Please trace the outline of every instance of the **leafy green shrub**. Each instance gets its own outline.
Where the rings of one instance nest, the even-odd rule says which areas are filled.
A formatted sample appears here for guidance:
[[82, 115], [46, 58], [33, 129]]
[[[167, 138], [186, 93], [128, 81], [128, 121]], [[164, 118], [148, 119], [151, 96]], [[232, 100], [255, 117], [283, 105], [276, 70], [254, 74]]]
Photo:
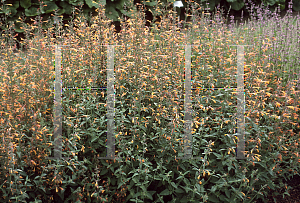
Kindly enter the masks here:
[[[299, 170], [298, 148], [299, 134], [299, 103], [297, 99], [296, 84], [288, 80], [279, 79], [283, 71], [279, 65], [273, 67], [266, 61], [269, 50], [268, 37], [250, 42], [257, 32], [249, 34], [246, 30], [238, 30], [235, 36], [229, 31], [216, 35], [216, 28], [210, 27], [211, 31], [204, 25], [193, 34], [200, 33], [201, 40], [192, 42], [204, 46], [192, 48], [193, 87], [211, 88], [214, 84], [217, 90], [197, 89], [192, 92], [193, 109], [192, 144], [192, 156], [196, 159], [176, 159], [184, 155], [184, 67], [185, 69], [183, 48], [151, 46], [158, 43], [153, 39], [162, 39], [163, 46], [192, 41], [183, 37], [184, 33], [159, 32], [152, 35], [135, 27], [137, 33], [129, 30], [130, 35], [124, 34], [122, 40], [128, 39], [128, 48], [118, 48], [115, 52], [115, 150], [117, 159], [113, 160], [105, 159], [107, 154], [107, 123], [106, 108], [107, 94], [104, 90], [94, 91], [64, 89], [62, 100], [63, 116], [62, 151], [63, 159], [59, 160], [50, 159], [54, 145], [52, 134], [54, 128], [52, 118], [53, 101], [52, 96], [54, 50], [46, 47], [44, 39], [38, 44], [31, 44], [32, 48], [25, 57], [13, 57], [12, 53], [4, 54], [5, 58], [1, 63], [1, 80], [3, 89], [1, 97], [1, 135], [1, 147], [0, 196], [2, 202], [203, 202], [252, 202], [259, 198], [264, 198], [268, 192], [284, 186], [281, 179], [289, 178]], [[84, 50], [72, 47], [63, 50], [63, 87], [94, 85], [91, 76], [97, 75], [99, 86], [105, 87], [105, 52], [102, 48], [88, 48]], [[226, 90], [221, 88], [236, 86], [234, 75], [236, 65], [235, 50], [227, 49], [234, 39], [237, 44], [251, 43], [255, 45], [247, 50], [249, 54], [245, 54], [245, 112], [246, 128], [245, 143], [247, 160], [236, 160], [236, 90]], [[78, 35], [83, 39], [91, 37], [81, 29]], [[98, 73], [93, 72], [91, 67], [95, 67], [91, 62], [100, 64]], [[282, 64], [281, 59], [270, 58]], [[137, 20], [128, 24], [138, 25]], [[132, 40], [143, 45], [138, 47]], [[165, 55], [172, 55], [167, 60]], [[85, 68], [86, 74], [80, 73]]]

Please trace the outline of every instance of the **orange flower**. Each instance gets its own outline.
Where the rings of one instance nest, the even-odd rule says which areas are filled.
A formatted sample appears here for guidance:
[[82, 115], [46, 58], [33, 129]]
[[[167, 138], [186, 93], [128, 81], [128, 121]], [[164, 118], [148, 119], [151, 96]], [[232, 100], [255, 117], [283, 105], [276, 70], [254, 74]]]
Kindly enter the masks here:
[[281, 104], [277, 102], [275, 103], [276, 107], [280, 107], [281, 105]]

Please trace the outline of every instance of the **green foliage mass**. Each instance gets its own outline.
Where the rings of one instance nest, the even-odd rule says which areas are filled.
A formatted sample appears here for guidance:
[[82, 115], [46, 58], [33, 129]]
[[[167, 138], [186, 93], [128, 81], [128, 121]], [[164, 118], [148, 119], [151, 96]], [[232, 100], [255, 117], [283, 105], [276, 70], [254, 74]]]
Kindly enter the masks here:
[[[30, 24], [34, 23], [30, 20], [40, 15], [43, 19], [43, 21], [48, 21], [48, 23], [43, 23], [42, 29], [47, 29], [53, 24], [54, 20], [53, 15], [62, 16], [62, 21], [66, 22], [70, 20], [70, 16], [75, 8], [79, 8], [81, 7], [86, 18], [90, 23], [90, 14], [95, 15], [97, 7], [98, 9], [100, 4], [105, 5], [105, 16], [114, 21], [119, 21], [122, 15], [130, 17], [130, 13], [123, 6], [129, 3], [125, 0], [118, 0], [114, 1], [108, 0], [72, 0], [58, 1], [46, 0], [42, 1], [30, 0], [2, 0], [0, 4], [1, 9], [0, 12], [0, 16], [2, 20], [2, 24], [0, 27], [0, 31], [4, 31], [8, 28], [4, 24], [11, 22], [15, 25], [14, 31], [17, 33], [23, 33], [24, 29], [20, 20], [20, 17], [24, 17], [23, 21]], [[214, 12], [216, 7], [221, 3], [220, 6], [225, 8], [225, 12], [231, 9], [237, 11], [244, 9], [246, 6], [243, 0], [227, 0], [223, 2], [220, 0], [199, 0], [194, 2], [203, 7], [208, 7], [210, 12]], [[147, 1], [144, 0], [140, 2], [147, 7], [155, 16], [160, 16], [160, 12], [156, 13], [155, 8], [159, 7], [160, 9], [168, 7], [171, 4], [175, 2], [175, 0], [162, 0], [161, 3], [155, 0]], [[289, 0], [263, 0], [262, 2], [259, 0], [250, 1], [255, 4], [264, 3], [264, 7], [269, 6], [272, 12], [280, 5], [281, 10], [286, 9], [286, 6]], [[293, 5], [292, 7], [294, 11], [300, 11], [300, 4], [298, 0], [293, 0]], [[187, 2], [183, 0], [183, 8], [188, 8]]]
[[[283, 72], [294, 72], [299, 67], [290, 65], [297, 59], [291, 52], [289, 56], [270, 55], [276, 51], [282, 53], [291, 49], [291, 43], [280, 38], [281, 32], [270, 36], [263, 32], [263, 26], [241, 30], [237, 33], [209, 31], [205, 24], [196, 31], [194, 40], [200, 35], [202, 42], [191, 41], [203, 45], [202, 49], [195, 47], [191, 50], [193, 79], [208, 89], [213, 84], [219, 87], [230, 86], [235, 87], [234, 73], [230, 72], [236, 65], [236, 52], [228, 47], [233, 43], [255, 45], [245, 51], [245, 71], [246, 123], [245, 146], [249, 157], [244, 160], [236, 160], [236, 126], [234, 117], [236, 112], [236, 98], [233, 91], [228, 91], [224, 89], [193, 92], [194, 122], [193, 131], [192, 156], [197, 159], [175, 159], [183, 156], [184, 124], [184, 49], [174, 47], [170, 50], [164, 50], [156, 40], [165, 40], [164, 43], [181, 38], [168, 32], [157, 34], [148, 40], [152, 45], [144, 43], [143, 49], [133, 45], [127, 48], [115, 47], [115, 132], [122, 132], [115, 136], [115, 154], [119, 159], [112, 160], [106, 157], [107, 153], [107, 109], [105, 105], [108, 97], [105, 91], [64, 90], [62, 100], [63, 115], [62, 150], [63, 159], [50, 159], [54, 148], [53, 133], [53, 87], [55, 64], [54, 48], [43, 46], [50, 41], [34, 44], [26, 55], [16, 56], [6, 50], [1, 53], [1, 99], [0, 194], [0, 202], [181, 202], [252, 202], [259, 198], [263, 198], [271, 191], [284, 186], [282, 182], [283, 178], [290, 178], [299, 171], [298, 143], [299, 139], [299, 98], [296, 94], [296, 84], [285, 80]], [[98, 76], [97, 87], [106, 87], [106, 46], [92, 47], [90, 42], [89, 47], [64, 47], [62, 54], [62, 71], [64, 87], [90, 87], [89, 79], [94, 75]], [[146, 39], [144, 32], [136, 34], [131, 32], [134, 42]], [[93, 37], [88, 36], [81, 38], [83, 44]], [[83, 28], [81, 35], [88, 34], [87, 28]], [[108, 30], [95, 28], [102, 33]], [[277, 48], [270, 43], [279, 43]], [[190, 42], [186, 37], [182, 43]], [[298, 47], [297, 42], [293, 41], [293, 46]], [[97, 67], [96, 71], [88, 67]], [[73, 4], [79, 1], [68, 1]], [[285, 64], [289, 69], [282, 68]], [[284, 33], [287, 27], [282, 27]]]

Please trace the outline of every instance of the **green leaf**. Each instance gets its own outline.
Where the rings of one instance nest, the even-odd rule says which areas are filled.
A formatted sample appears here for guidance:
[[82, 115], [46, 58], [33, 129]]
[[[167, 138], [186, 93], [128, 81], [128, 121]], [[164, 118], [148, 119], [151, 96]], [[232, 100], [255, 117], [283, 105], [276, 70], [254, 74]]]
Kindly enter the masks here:
[[57, 12], [57, 14], [58, 16], [64, 14], [65, 13], [65, 9], [63, 8], [64, 9], [59, 9]]
[[132, 178], [140, 174], [136, 173], [133, 173], [135, 174], [132, 176]]
[[228, 198], [230, 198], [230, 191], [227, 189], [225, 189], [225, 193]]
[[[154, 191], [146, 191], [146, 196], [151, 200], [153, 200], [153, 197], [151, 196], [156, 192]], [[155, 192], [153, 193], [151, 192]]]
[[59, 6], [62, 8], [64, 8], [65, 14], [71, 15], [72, 13], [72, 6], [66, 2], [61, 1], [60, 3], [59, 1]]
[[214, 194], [210, 194], [208, 199], [210, 203], [211, 202], [220, 202], [220, 201]]
[[103, 175], [107, 173], [108, 171], [108, 169], [105, 169], [101, 171], [100, 174], [101, 175]]
[[157, 180], [162, 180], [162, 178], [160, 176], [154, 175], [154, 179]]
[[86, 3], [89, 7], [90, 8], [94, 7], [99, 8], [99, 4], [93, 0], [85, 0]]
[[99, 136], [95, 136], [91, 141], [91, 143], [92, 143], [99, 138], [97, 137]]
[[28, 8], [30, 9], [25, 9], [25, 15], [28, 16], [37, 16], [38, 14], [37, 9], [39, 8], [33, 7]]
[[137, 192], [133, 197], [133, 198], [140, 197], [141, 193], [139, 192]]
[[31, 0], [20, 0], [20, 3], [21, 7], [25, 8], [26, 9], [30, 7], [31, 7]]
[[115, 7], [112, 6], [114, 5], [106, 5], [107, 7], [105, 11], [105, 15], [109, 18], [115, 21], [119, 21], [118, 19], [119, 15], [115, 8]]
[[223, 195], [220, 195], [219, 200], [220, 198], [221, 202], [226, 202], [227, 198]]
[[171, 185], [175, 188], [177, 189], [178, 188], [176, 184], [173, 182], [171, 182]]
[[189, 201], [189, 199], [187, 199], [187, 196], [185, 196], [179, 201], [182, 203], [188, 203]]
[[216, 191], [217, 187], [218, 186], [212, 186], [211, 191], [213, 193]]
[[84, 0], [69, 0], [69, 3], [74, 6], [80, 6], [80, 4], [84, 4]]
[[20, 5], [18, 1], [17, 1], [13, 3], [12, 6], [9, 7], [12, 8], [16, 9], [20, 7]]
[[180, 189], [182, 188], [177, 188], [175, 191], [175, 193], [184, 193], [184, 190]]
[[[293, 10], [297, 12], [300, 11], [300, 1], [296, 0], [293, 0], [293, 5], [292, 6]], [[284, 4], [283, 5], [284, 7]]]
[[276, 2], [276, 0], [266, 0], [266, 3], [271, 6], [273, 6]]
[[170, 193], [168, 189], [166, 189], [159, 194], [164, 196], [166, 195], [169, 195]]
[[56, 2], [52, 2], [48, 1], [43, 3], [48, 6], [45, 6], [41, 9], [47, 14], [48, 13], [50, 13], [58, 9], [58, 6], [54, 3]]
[[66, 166], [73, 172], [74, 172], [73, 168], [70, 166]]
[[232, 3], [230, 3], [232, 9], [237, 11], [242, 9], [244, 6], [244, 1], [242, 0], [238, 0]]
[[157, 2], [155, 1], [150, 2], [152, 1], [148, 2], [150, 1], [143, 1], [143, 5], [144, 4], [148, 6], [152, 6], [151, 7], [157, 6]]
[[100, 4], [105, 6], [106, 4], [106, 0], [99, 0], [99, 2]]
[[130, 199], [130, 201], [135, 202], [143, 203], [143, 201], [138, 199]]

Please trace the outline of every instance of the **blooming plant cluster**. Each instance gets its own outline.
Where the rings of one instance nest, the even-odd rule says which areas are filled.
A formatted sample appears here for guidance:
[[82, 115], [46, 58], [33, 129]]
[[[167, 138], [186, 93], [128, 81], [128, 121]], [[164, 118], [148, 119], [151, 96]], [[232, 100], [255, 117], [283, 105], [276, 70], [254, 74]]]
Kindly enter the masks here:
[[[82, 17], [77, 18], [69, 25], [70, 29], [59, 35], [58, 30], [54, 39], [52, 29], [42, 32], [39, 27], [24, 27], [29, 32], [37, 34], [33, 40], [25, 40], [28, 48], [26, 53], [12, 53], [10, 43], [2, 44], [0, 69], [1, 95], [0, 112], [0, 200], [4, 202], [217, 202], [252, 202], [260, 198], [264, 199], [269, 192], [285, 186], [280, 179], [291, 177], [299, 171], [299, 150], [298, 145], [300, 141], [299, 100], [300, 79], [299, 74], [299, 17], [295, 19], [287, 17], [281, 20], [276, 17], [255, 19], [237, 28], [224, 26], [224, 20], [215, 17], [210, 24], [203, 9], [194, 7], [192, 25], [179, 31], [172, 15], [150, 28], [144, 28], [141, 14], [135, 11], [136, 17], [122, 22], [122, 29], [117, 44], [112, 27], [108, 26], [102, 5], [91, 26], [87, 26]], [[62, 85], [65, 89], [62, 93], [62, 160], [51, 159], [54, 146], [53, 138], [54, 98], [53, 83], [55, 79], [55, 44], [63, 45], [61, 49]], [[245, 125], [245, 160], [236, 160], [237, 131], [236, 126], [237, 104], [237, 47], [232, 45], [253, 45], [245, 47], [244, 55]], [[115, 45], [113, 52], [115, 87], [115, 159], [105, 159], [107, 152], [107, 83], [108, 45]], [[184, 45], [191, 45], [192, 105], [192, 156], [196, 159], [177, 159], [185, 154], [185, 82], [190, 79], [185, 77], [186, 58]], [[81, 87], [76, 89], [67, 87]]]

